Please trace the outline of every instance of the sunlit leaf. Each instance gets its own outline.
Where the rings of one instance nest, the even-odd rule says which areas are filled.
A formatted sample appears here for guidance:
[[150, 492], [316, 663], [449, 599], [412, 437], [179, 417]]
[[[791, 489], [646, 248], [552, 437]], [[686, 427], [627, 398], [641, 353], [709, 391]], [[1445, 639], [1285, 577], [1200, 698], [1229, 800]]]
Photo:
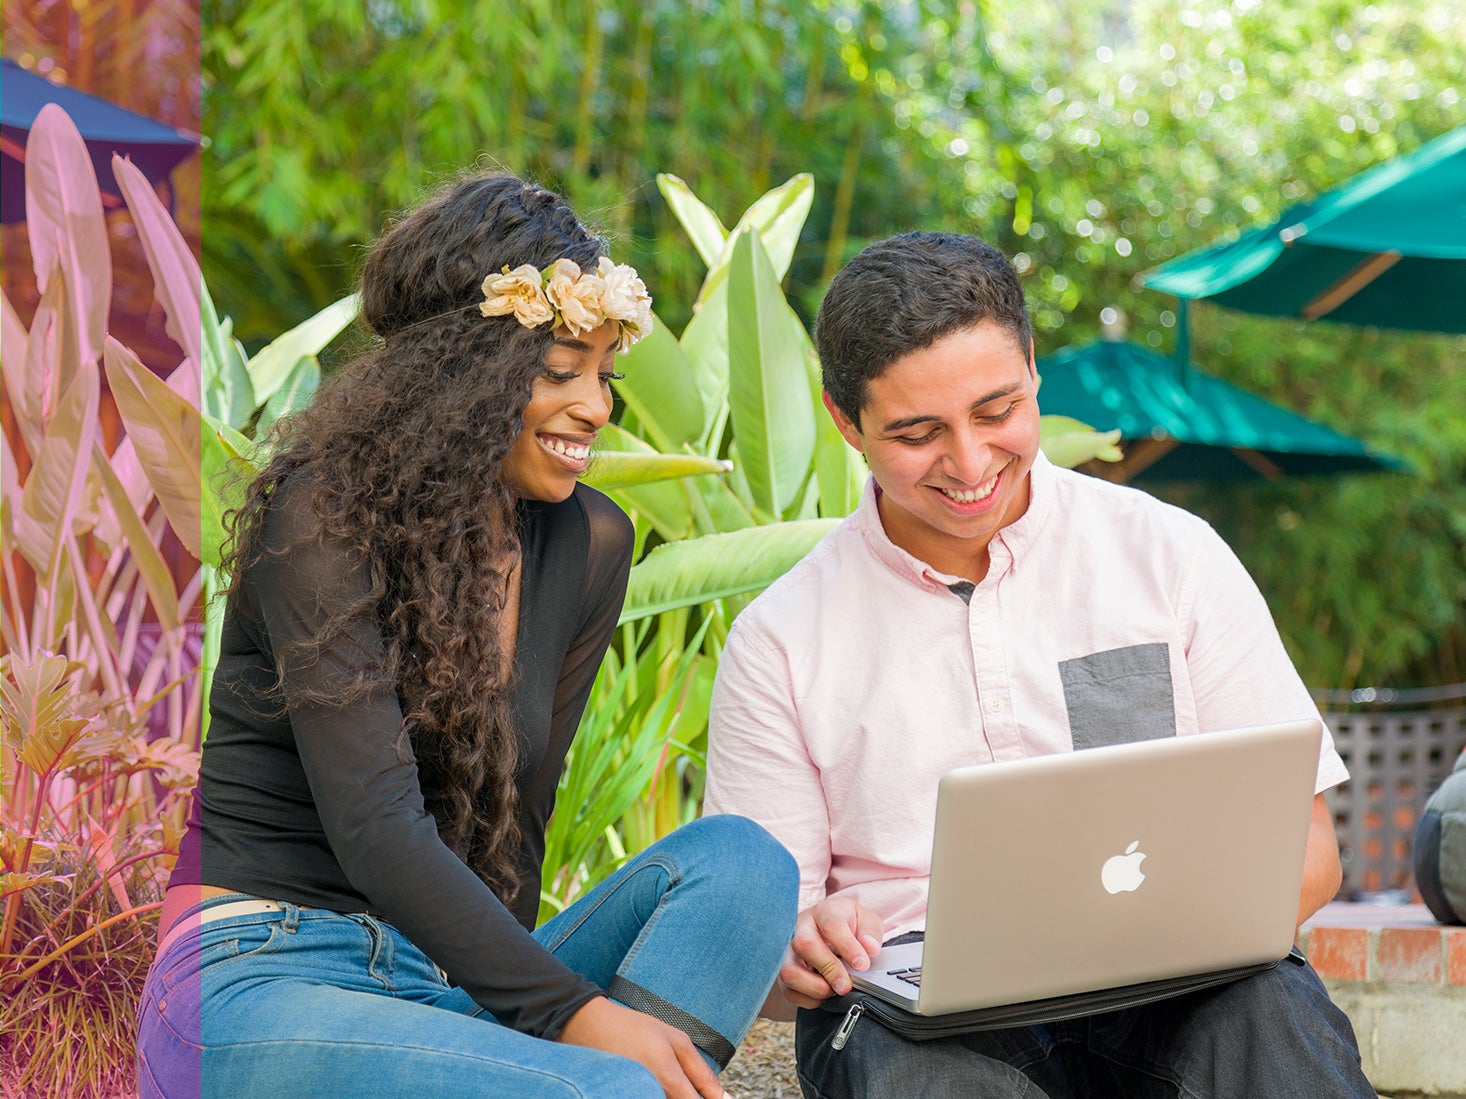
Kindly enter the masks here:
[[[124, 490], [134, 512], [141, 516], [146, 515], [153, 498], [151, 487], [137, 457], [134, 445], [129, 437], [124, 436], [107, 460], [112, 473]], [[108, 546], [114, 546], [125, 537], [120, 526], [118, 515], [108, 506], [99, 510], [96, 533]]]
[[67, 310], [74, 319], [80, 359], [74, 364], [62, 364], [68, 374], [84, 362], [91, 362], [101, 353], [112, 292], [111, 254], [98, 185], [89, 152], [74, 123], [60, 106], [47, 102], [37, 114], [26, 139], [25, 194], [28, 237], [39, 288], [44, 292], [58, 265], [65, 274], [69, 291]]
[[775, 275], [781, 281], [787, 273], [814, 198], [814, 177], [808, 173], [800, 173], [758, 198], [746, 211], [729, 235], [734, 237], [742, 230], [751, 228], [757, 231]]
[[321, 368], [315, 356], [302, 356], [280, 386], [265, 403], [255, 429], [255, 438], [263, 438], [280, 418], [306, 406], [321, 382]]
[[700, 308], [727, 280], [739, 236], [751, 230], [757, 232], [766, 251], [776, 282], [781, 281], [787, 272], [813, 199], [813, 177], [807, 173], [802, 173], [762, 196], [751, 205], [728, 236], [717, 259], [711, 263], [694, 308]]
[[62, 875], [31, 871], [24, 872], [0, 872], [0, 898], [8, 897], [36, 887], [55, 884], [65, 880]]
[[725, 476], [696, 478], [688, 482], [690, 491], [689, 496], [694, 515], [694, 527], [699, 533], [708, 534], [738, 530], [761, 523], [753, 505], [747, 498], [746, 484], [740, 476], [740, 469], [735, 459], [734, 470]]
[[28, 361], [29, 341], [27, 331], [7, 296], [0, 290], [0, 371], [3, 375], [6, 397], [21, 431], [21, 438], [28, 451], [33, 451], [39, 439], [38, 392], [32, 391], [24, 370]]
[[108, 381], [139, 460], [174, 531], [191, 554], [200, 559], [203, 549], [201, 534], [206, 510], [213, 526], [219, 524], [217, 503], [203, 492], [201, 465], [201, 414], [139, 362], [127, 348], [109, 337], [103, 352]]
[[697, 199], [688, 185], [675, 175], [663, 173], [656, 176], [658, 188], [687, 233], [704, 262], [711, 267], [721, 255], [728, 232], [715, 213]]
[[1100, 433], [1073, 418], [1055, 415], [1045, 415], [1040, 419], [1041, 447], [1051, 462], [1061, 467], [1072, 468], [1094, 459], [1110, 462], [1120, 461], [1123, 456], [1118, 446], [1120, 435], [1119, 429]]
[[184, 350], [185, 356], [196, 364], [202, 363], [202, 330], [200, 296], [202, 277], [198, 264], [173, 219], [142, 172], [128, 160], [113, 154], [112, 167], [152, 273], [155, 297], [164, 310], [168, 335]]
[[704, 409], [693, 367], [677, 340], [661, 321], [657, 319], [650, 334], [636, 343], [621, 357], [619, 370], [626, 376], [615, 383], [616, 392], [636, 415], [650, 441], [663, 452], [672, 452], [700, 438], [704, 425]]
[[13, 516], [18, 547], [43, 579], [54, 576], [63, 540], [72, 532], [81, 509], [95, 434], [101, 382], [94, 367], [78, 373], [45, 428], [41, 445], [22, 492], [21, 508]]
[[[814, 463], [818, 492], [818, 506], [821, 517], [842, 518], [856, 509], [867, 478], [867, 470], [860, 455], [846, 443], [828, 412], [821, 406], [815, 413], [816, 433]], [[812, 348], [806, 348], [805, 360], [812, 402], [821, 402], [822, 389], [817, 355]]]
[[701, 400], [704, 432], [700, 438], [700, 449], [710, 449], [706, 444], [720, 412], [725, 412], [728, 400], [729, 368], [727, 285], [725, 280], [693, 316], [684, 330], [680, 343]]
[[232, 335], [232, 321], [226, 317], [217, 326], [216, 338], [210, 342], [211, 351], [204, 359], [200, 378], [201, 392], [189, 402], [224, 423], [243, 426], [250, 420], [259, 404], [246, 365], [246, 359], [242, 348]]
[[82, 665], [63, 656], [43, 654], [30, 662], [11, 652], [0, 659], [0, 713], [4, 717], [4, 739], [16, 754], [16, 758], [35, 774], [43, 775], [58, 768], [84, 734], [87, 722], [71, 714], [72, 688], [67, 679], [85, 670]]
[[697, 475], [727, 473], [732, 467], [731, 462], [692, 454], [628, 453], [601, 450], [582, 480], [599, 489], [626, 488]]
[[247, 365], [257, 401], [267, 401], [283, 386], [303, 357], [317, 355], [354, 321], [360, 310], [360, 296], [352, 294], [332, 304], [278, 337], [252, 357]]
[[202, 418], [200, 439], [201, 455], [201, 472], [204, 496], [201, 518], [202, 561], [211, 567], [219, 564], [227, 536], [223, 524], [223, 516], [242, 502], [245, 482], [254, 470], [251, 460], [254, 446], [241, 432], [206, 414]]
[[[231, 377], [231, 359], [235, 354], [232, 339], [232, 331], [221, 323], [208, 286], [201, 281], [199, 285], [201, 344], [200, 380], [205, 389], [212, 387], [215, 379], [226, 379]], [[202, 407], [203, 401], [201, 393], [201, 399], [194, 402], [195, 407]]]
[[[690, 483], [678, 480], [657, 482], [638, 486], [606, 486], [605, 490], [628, 512], [638, 513], [650, 522], [664, 540], [674, 540], [688, 536], [693, 531], [693, 514], [689, 499]], [[642, 458], [654, 456], [656, 452], [649, 444], [615, 425], [608, 425], [600, 432], [596, 461], [592, 467], [593, 471], [603, 458], [612, 458], [618, 455]]]
[[110, 513], [147, 589], [160, 625], [166, 630], [179, 628], [178, 598], [171, 571], [158, 550], [143, 519], [134, 508], [125, 488], [100, 445], [94, 442], [92, 450], [93, 465], [110, 508]]
[[33, 317], [29, 332], [21, 381], [25, 392], [31, 430], [38, 434], [45, 421], [54, 413], [56, 405], [78, 371], [80, 363], [75, 317], [68, 305], [67, 277], [59, 265], [54, 270]]
[[[21, 496], [21, 489], [16, 471], [16, 461], [10, 438], [0, 424], [0, 543], [9, 548], [14, 542], [14, 534], [12, 508], [18, 506]], [[7, 632], [6, 641], [10, 640], [8, 633], [10, 623], [8, 617], [3, 620]]]

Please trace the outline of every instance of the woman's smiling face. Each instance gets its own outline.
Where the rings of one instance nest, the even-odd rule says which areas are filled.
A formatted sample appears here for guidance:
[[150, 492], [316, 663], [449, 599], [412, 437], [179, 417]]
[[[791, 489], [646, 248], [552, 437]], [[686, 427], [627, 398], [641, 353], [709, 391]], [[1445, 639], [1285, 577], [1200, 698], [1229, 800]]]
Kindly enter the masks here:
[[608, 321], [598, 328], [573, 338], [562, 325], [555, 330], [555, 342], [547, 354], [544, 372], [534, 380], [530, 399], [523, 412], [522, 431], [503, 461], [503, 478], [521, 498], [557, 503], [569, 497], [579, 476], [586, 470], [598, 431], [608, 422], [612, 409], [610, 382], [614, 377], [614, 360], [620, 333], [620, 322]]

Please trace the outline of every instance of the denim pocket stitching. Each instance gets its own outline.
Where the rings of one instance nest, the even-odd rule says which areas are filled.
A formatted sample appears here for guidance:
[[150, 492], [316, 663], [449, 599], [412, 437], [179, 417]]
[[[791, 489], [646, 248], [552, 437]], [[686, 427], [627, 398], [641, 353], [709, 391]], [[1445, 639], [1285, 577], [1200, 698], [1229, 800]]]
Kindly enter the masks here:
[[270, 932], [266, 941], [259, 946], [246, 951], [240, 950], [241, 940], [237, 937], [221, 941], [218, 945], [228, 944], [233, 950], [232, 954], [209, 963], [209, 967], [213, 972], [239, 961], [275, 952], [283, 945], [285, 937], [283, 921], [276, 920], [270, 928]]
[[192, 937], [184, 937], [177, 945], [170, 947], [165, 957], [173, 954], [178, 947], [187, 944], [188, 949], [182, 951], [160, 968], [157, 978], [165, 996], [175, 988], [179, 981], [189, 977], [196, 977], [204, 968], [226, 959], [213, 956], [222, 952], [227, 956], [238, 951], [238, 940], [226, 940], [205, 944], [196, 932]]

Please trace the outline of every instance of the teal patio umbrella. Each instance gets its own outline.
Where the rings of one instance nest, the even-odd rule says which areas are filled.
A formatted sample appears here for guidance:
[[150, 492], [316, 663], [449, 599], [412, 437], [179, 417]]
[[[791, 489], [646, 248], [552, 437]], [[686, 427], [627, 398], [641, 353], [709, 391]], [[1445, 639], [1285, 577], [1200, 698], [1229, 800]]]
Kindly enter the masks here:
[[1041, 411], [1071, 417], [1099, 431], [1120, 430], [1125, 459], [1117, 463], [1092, 462], [1091, 471], [1110, 480], [1141, 483], [1184, 482], [1227, 482], [1408, 468], [1401, 460], [1372, 450], [1358, 440], [1281, 407], [1218, 378], [1125, 340], [1105, 340], [1067, 347], [1038, 360]]
[[1431, 332], [1466, 333], [1466, 130], [1466, 125], [1360, 174], [1310, 202], [1294, 206], [1268, 227], [1247, 232], [1232, 242], [1214, 245], [1180, 256], [1140, 276], [1144, 285], [1186, 301], [1202, 299], [1245, 312]]

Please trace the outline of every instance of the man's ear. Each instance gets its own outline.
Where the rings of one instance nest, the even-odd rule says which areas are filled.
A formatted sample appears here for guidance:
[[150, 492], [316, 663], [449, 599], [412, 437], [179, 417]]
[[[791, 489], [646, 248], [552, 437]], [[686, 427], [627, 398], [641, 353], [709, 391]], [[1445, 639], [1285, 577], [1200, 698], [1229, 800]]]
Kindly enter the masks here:
[[822, 389], [821, 394], [823, 402], [842, 436], [848, 444], [858, 452], [864, 454], [863, 438], [857, 426], [836, 405], [828, 392]]

